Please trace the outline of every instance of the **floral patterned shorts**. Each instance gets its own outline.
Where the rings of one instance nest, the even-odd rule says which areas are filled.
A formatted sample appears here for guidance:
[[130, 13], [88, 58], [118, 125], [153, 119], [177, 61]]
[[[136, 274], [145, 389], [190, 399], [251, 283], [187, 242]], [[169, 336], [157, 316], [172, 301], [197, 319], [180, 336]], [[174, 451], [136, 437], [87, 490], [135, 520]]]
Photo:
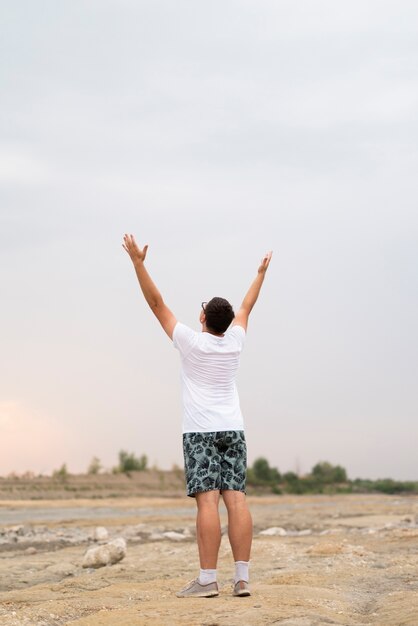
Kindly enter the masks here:
[[247, 455], [244, 431], [222, 431], [218, 432], [196, 432], [183, 434], [183, 448], [187, 489], [187, 495], [193, 497], [198, 492], [203, 492], [213, 490], [232, 490], [245, 492]]

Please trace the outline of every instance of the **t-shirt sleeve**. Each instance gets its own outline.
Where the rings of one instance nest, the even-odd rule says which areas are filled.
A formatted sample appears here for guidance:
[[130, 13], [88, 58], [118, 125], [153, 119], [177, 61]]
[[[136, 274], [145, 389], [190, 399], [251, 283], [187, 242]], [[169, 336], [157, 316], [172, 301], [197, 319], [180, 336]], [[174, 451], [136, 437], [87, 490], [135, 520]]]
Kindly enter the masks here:
[[187, 356], [195, 344], [196, 340], [197, 333], [183, 323], [177, 322], [173, 332], [173, 346], [180, 352], [183, 357]]
[[241, 326], [237, 324], [238, 325], [233, 325], [228, 332], [232, 338], [233, 337], [236, 340], [239, 345], [241, 350], [243, 348], [245, 343], [246, 333], [245, 329]]

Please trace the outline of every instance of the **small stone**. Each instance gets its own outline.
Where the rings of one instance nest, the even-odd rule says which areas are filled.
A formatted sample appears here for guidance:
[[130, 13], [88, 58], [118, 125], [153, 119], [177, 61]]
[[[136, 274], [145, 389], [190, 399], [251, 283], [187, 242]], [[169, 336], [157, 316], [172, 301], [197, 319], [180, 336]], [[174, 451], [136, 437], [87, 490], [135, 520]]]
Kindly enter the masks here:
[[31, 546], [32, 547], [29, 547], [23, 552], [27, 555], [33, 555], [37, 553], [37, 549], [35, 547]]
[[186, 537], [184, 534], [173, 531], [168, 531], [163, 533], [163, 536], [168, 539], [172, 541], [182, 541], [186, 539]]
[[164, 539], [164, 535], [162, 533], [154, 532], [150, 534], [148, 538], [151, 541], [158, 541]]
[[260, 532], [259, 535], [268, 536], [286, 536], [287, 532], [284, 528], [280, 527], [271, 527]]
[[99, 526], [95, 528], [93, 536], [93, 540], [97, 542], [101, 542], [106, 541], [108, 540], [109, 536], [108, 530], [104, 527], [103, 526]]

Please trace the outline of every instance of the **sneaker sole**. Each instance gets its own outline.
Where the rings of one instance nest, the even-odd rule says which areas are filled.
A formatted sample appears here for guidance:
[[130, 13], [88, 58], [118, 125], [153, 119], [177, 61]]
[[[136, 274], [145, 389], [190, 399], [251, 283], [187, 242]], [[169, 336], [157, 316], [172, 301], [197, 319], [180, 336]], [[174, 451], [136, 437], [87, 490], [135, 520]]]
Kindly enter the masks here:
[[246, 590], [242, 590], [238, 592], [234, 592], [233, 595], [235, 597], [246, 597], [251, 596], [251, 595], [250, 591]]
[[215, 597], [219, 596], [219, 592], [213, 591], [212, 592], [202, 593], [197, 593], [193, 594], [183, 595], [175, 594], [179, 598], [208, 598]]

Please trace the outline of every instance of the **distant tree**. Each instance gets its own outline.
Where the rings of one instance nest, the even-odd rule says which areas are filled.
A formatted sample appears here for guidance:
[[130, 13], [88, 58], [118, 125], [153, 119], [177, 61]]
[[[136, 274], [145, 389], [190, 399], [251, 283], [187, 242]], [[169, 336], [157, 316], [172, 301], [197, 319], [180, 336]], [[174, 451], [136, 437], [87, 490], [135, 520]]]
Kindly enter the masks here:
[[142, 455], [141, 457], [137, 458], [133, 453], [129, 453], [123, 450], [119, 451], [119, 462], [118, 471], [125, 473], [132, 471], [143, 471], [147, 469], [148, 460], [146, 455]]
[[270, 467], [269, 462], [264, 457], [260, 457], [255, 460], [252, 466], [250, 476], [256, 482], [263, 483], [276, 483], [280, 481], [281, 477], [279, 472], [277, 468]]
[[346, 470], [342, 467], [338, 465], [334, 466], [328, 462], [322, 461], [315, 465], [312, 469], [311, 475], [320, 483], [329, 483], [327, 484], [346, 482], [347, 480]]
[[31, 480], [35, 478], [35, 474], [33, 471], [27, 470], [22, 474], [22, 478], [26, 479]]
[[414, 493], [418, 493], [418, 481], [408, 481], [402, 482], [387, 478], [374, 480], [360, 478], [356, 478], [352, 483], [353, 491], [362, 493], [379, 492], [383, 492], [389, 494], [413, 492]]
[[94, 456], [91, 461], [88, 467], [87, 473], [90, 475], [96, 475], [101, 471], [102, 467], [101, 463], [98, 457]]
[[261, 481], [266, 481], [266, 482], [270, 480], [270, 467], [266, 458], [260, 457], [254, 461], [252, 468], [255, 479]]
[[62, 481], [66, 481], [69, 475], [67, 467], [68, 466], [64, 463], [58, 470], [54, 470], [52, 476]]
[[343, 482], [347, 482], [348, 479], [346, 471], [342, 466], [338, 465], [334, 467], [334, 482], [340, 483]]
[[[389, 494], [393, 494], [400, 493], [408, 491], [414, 491], [414, 483], [406, 481], [404, 482], [398, 481], [388, 478], [378, 479], [373, 483], [375, 490], [385, 493]], [[415, 482], [415, 491], [417, 486]]]
[[292, 483], [298, 481], [299, 479], [298, 475], [294, 472], [290, 471], [283, 474], [283, 479], [287, 482]]

